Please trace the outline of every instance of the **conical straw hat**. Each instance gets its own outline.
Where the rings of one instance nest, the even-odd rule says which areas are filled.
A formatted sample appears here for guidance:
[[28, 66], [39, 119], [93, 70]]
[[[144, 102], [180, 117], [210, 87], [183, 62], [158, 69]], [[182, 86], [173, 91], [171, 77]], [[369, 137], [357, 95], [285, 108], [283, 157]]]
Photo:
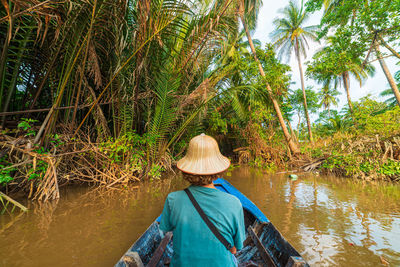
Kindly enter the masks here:
[[208, 175], [217, 174], [222, 172], [226, 170], [230, 165], [230, 160], [226, 157], [221, 154], [217, 143], [215, 139], [210, 136], [204, 135], [206, 134], [201, 134], [191, 139], [189, 146], [187, 150], [187, 154], [182, 159], [178, 161], [177, 168], [183, 172], [196, 175]]

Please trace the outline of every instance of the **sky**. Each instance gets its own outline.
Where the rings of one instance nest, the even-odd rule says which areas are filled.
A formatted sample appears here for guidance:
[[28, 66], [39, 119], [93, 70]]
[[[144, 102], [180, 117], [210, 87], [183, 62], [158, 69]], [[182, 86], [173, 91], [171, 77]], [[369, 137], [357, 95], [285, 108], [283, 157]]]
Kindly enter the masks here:
[[[271, 42], [270, 33], [274, 30], [273, 21], [276, 17], [282, 16], [278, 11], [288, 5], [289, 0], [263, 0], [264, 3], [259, 13], [258, 21], [256, 30], [253, 34], [252, 37], [261, 41], [263, 45], [267, 42]], [[352, 101], [355, 101], [369, 94], [374, 98], [378, 100], [385, 100], [378, 95], [384, 90], [390, 88], [386, 78], [377, 60], [373, 64], [376, 70], [374, 76], [370, 78], [361, 86], [353, 77], [350, 82], [350, 93]], [[288, 63], [292, 69], [292, 80], [296, 83], [291, 86], [291, 89], [296, 89], [301, 88], [300, 77], [297, 62], [293, 54], [290, 61], [284, 63]], [[341, 86], [338, 91], [342, 94], [338, 95], [339, 103], [338, 107], [331, 107], [334, 109], [340, 109], [345, 105], [347, 105], [347, 98], [344, 90]], [[315, 52], [323, 46], [322, 44], [314, 43], [310, 43], [310, 48], [307, 54], [307, 59], [303, 58], [303, 62], [309, 61]], [[314, 25], [318, 25], [323, 12], [319, 12], [313, 14], [306, 23], [305, 26]], [[388, 66], [392, 73], [393, 74], [400, 69], [400, 67], [395, 65], [396, 61], [393, 57], [390, 57], [385, 59]], [[313, 86], [316, 92], [321, 86], [316, 83], [311, 79], [305, 78], [305, 86]], [[313, 114], [310, 119], [315, 121], [319, 115]], [[303, 65], [303, 70], [306, 71], [306, 66]]]

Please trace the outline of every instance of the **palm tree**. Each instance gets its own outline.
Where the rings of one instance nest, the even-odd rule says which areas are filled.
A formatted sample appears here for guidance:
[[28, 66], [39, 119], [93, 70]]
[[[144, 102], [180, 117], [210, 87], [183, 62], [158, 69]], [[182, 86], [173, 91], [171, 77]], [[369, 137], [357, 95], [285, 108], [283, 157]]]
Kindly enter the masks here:
[[340, 94], [336, 89], [337, 88], [332, 88], [328, 85], [324, 85], [321, 90], [320, 94], [321, 100], [320, 105], [324, 107], [324, 109], [328, 111], [328, 117], [330, 117], [330, 109], [331, 105], [337, 106], [338, 105], [336, 96]]
[[389, 12], [385, 15], [391, 18], [391, 15], [398, 12], [398, 8], [395, 4], [391, 6], [382, 5], [383, 9], [382, 12], [376, 10], [370, 7], [370, 3], [367, 1], [358, 3], [354, 5], [352, 1], [347, 1], [347, 3], [352, 9], [348, 16], [343, 15], [342, 9], [348, 9], [345, 5], [345, 0], [323, 0], [324, 8], [324, 17], [331, 13], [338, 14], [343, 18], [340, 23], [342, 26], [346, 24], [350, 21], [351, 25], [353, 25], [354, 20], [358, 14], [362, 14], [370, 12], [369, 10], [374, 10], [374, 15], [368, 18], [367, 23], [363, 26], [367, 31], [360, 37], [367, 41], [366, 35], [369, 35], [368, 39], [371, 41], [370, 49], [368, 50], [366, 58], [363, 63], [366, 63], [372, 51], [375, 51], [377, 60], [378, 60], [391, 88], [398, 105], [400, 106], [400, 94], [399, 87], [396, 83], [394, 78], [385, 62], [384, 57], [380, 50], [380, 46], [383, 45], [391, 54], [393, 56], [400, 58], [400, 54], [383, 38], [388, 37], [390, 39], [397, 40], [391, 37], [399, 34], [395, 31], [394, 34], [391, 30], [399, 27], [395, 26], [391, 27], [385, 22], [382, 29], [374, 22], [382, 17], [373, 17], [376, 16], [382, 16], [383, 12]]
[[400, 107], [400, 93], [398, 85], [397, 85], [395, 80], [389, 70], [384, 59], [383, 58], [382, 54], [379, 48], [379, 45], [376, 41], [375, 50], [375, 51], [381, 67], [387, 79], [392, 90], [393, 94], [397, 101], [397, 103]]
[[[288, 102], [291, 108], [297, 113], [298, 117], [298, 129], [300, 132], [301, 119], [304, 118], [304, 104], [303, 100], [304, 98], [302, 89], [297, 89], [295, 90], [290, 90], [288, 96]], [[304, 91], [306, 91], [307, 99], [307, 105], [309, 109], [310, 113], [316, 113], [319, 108], [320, 108], [320, 104], [318, 102], [318, 94], [310, 88], [308, 88]]]
[[[258, 65], [259, 71], [262, 77], [266, 77], [265, 73], [261, 64], [257, 57], [255, 47], [252, 39], [250, 34], [249, 25], [254, 27], [258, 12], [261, 5], [261, 0], [237, 0], [239, 17], [246, 34], [253, 56]], [[266, 88], [269, 95], [275, 111], [277, 115], [279, 123], [283, 131], [283, 133], [288, 144], [289, 148], [293, 154], [299, 154], [300, 151], [297, 145], [292, 138], [286, 126], [285, 121], [282, 114], [279, 103], [274, 96], [271, 88], [268, 82], [266, 82]]]
[[328, 41], [332, 46], [335, 45], [336, 53], [344, 53], [349, 60], [346, 60], [341, 73], [337, 76], [335, 82], [337, 85], [341, 81], [345, 89], [349, 107], [350, 111], [353, 117], [354, 112], [353, 107], [351, 100], [350, 93], [350, 75], [352, 75], [359, 83], [361, 87], [363, 83], [369, 76], [372, 76], [375, 72], [375, 68], [370, 64], [363, 64], [363, 60], [361, 56], [356, 55], [352, 54], [351, 49], [351, 43], [349, 46], [349, 39], [339, 37], [329, 37]]
[[324, 136], [332, 135], [335, 133], [340, 132], [344, 132], [350, 129], [351, 125], [351, 120], [350, 120], [344, 115], [339, 114], [337, 110], [332, 110], [330, 115], [326, 117], [326, 111], [321, 112], [318, 120], [316, 121], [317, 125], [317, 132], [321, 135], [326, 135]]
[[[388, 88], [381, 92], [380, 96], [386, 97], [390, 97], [385, 100], [385, 103], [387, 103], [388, 107], [392, 108], [395, 107], [398, 102], [395, 95], [393, 95], [393, 91], [392, 88]], [[398, 78], [397, 81], [397, 86], [400, 87], [400, 82]]]
[[296, 56], [300, 74], [302, 90], [303, 90], [303, 102], [305, 114], [307, 122], [309, 136], [311, 143], [313, 140], [310, 121], [308, 112], [306, 95], [305, 90], [304, 77], [301, 60], [301, 56], [306, 57], [306, 49], [309, 49], [308, 43], [310, 40], [315, 42], [317, 38], [316, 34], [317, 26], [304, 26], [304, 25], [309, 17], [309, 13], [301, 5], [301, 9], [293, 0], [291, 0], [288, 6], [281, 11], [283, 18], [276, 18], [273, 22], [276, 28], [271, 34], [271, 36], [274, 41], [276, 47], [280, 49], [279, 53], [282, 58], [282, 55], [286, 55], [289, 60], [292, 52], [294, 52]]
[[352, 41], [350, 36], [343, 35], [339, 33], [338, 35], [330, 37], [329, 36], [327, 41], [328, 45], [315, 54], [313, 58], [313, 62], [308, 66], [307, 75], [315, 79], [324, 86], [331, 86], [333, 83], [334, 89], [342, 83], [345, 90], [347, 98], [349, 109], [354, 121], [354, 113], [350, 93], [350, 75], [354, 77], [359, 82], [361, 86], [368, 77], [373, 75], [375, 70], [373, 66], [369, 64], [363, 64], [362, 53], [355, 53], [352, 51], [357, 51], [358, 44]]

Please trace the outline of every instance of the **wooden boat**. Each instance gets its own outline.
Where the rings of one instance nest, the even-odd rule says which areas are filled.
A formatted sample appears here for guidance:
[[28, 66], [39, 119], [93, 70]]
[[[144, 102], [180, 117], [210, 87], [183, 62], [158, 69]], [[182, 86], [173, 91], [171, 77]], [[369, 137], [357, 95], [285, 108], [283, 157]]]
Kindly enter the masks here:
[[[238, 261], [239, 266], [267, 266], [290, 267], [304, 267], [309, 266], [297, 251], [291, 246], [274, 226], [260, 210], [245, 196], [228, 182], [220, 177], [214, 183], [217, 189], [235, 196], [241, 201], [244, 211], [244, 216], [245, 226], [247, 230], [247, 237], [244, 243], [244, 247], [235, 255]], [[160, 234], [159, 227], [160, 216], [158, 217], [124, 255], [115, 266], [117, 267], [136, 266], [168, 266], [173, 253], [172, 242], [172, 233], [168, 233], [162, 238]]]

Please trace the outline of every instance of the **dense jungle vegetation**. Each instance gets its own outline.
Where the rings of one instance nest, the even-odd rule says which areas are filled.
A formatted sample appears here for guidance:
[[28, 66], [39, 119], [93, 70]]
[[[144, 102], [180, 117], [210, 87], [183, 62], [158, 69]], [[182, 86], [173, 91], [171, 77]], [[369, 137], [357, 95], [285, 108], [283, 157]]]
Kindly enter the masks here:
[[[270, 43], [264, 44], [251, 38], [257, 24], [257, 17], [262, 4], [268, 5], [268, 1], [252, 0], [219, 0], [209, 1], [187, 0], [45, 0], [2, 0], [0, 11], [0, 120], [2, 131], [0, 138], [0, 188], [5, 193], [22, 192], [32, 199], [44, 200], [58, 198], [60, 186], [74, 182], [86, 182], [110, 187], [144, 179], [158, 179], [164, 171], [171, 170], [175, 162], [184, 152], [189, 139], [203, 131], [219, 140], [222, 151], [235, 161], [274, 170], [285, 168], [302, 167], [306, 170], [320, 170], [344, 176], [368, 179], [400, 180], [400, 72], [387, 66], [385, 61], [389, 56], [400, 62], [400, 1], [340, 0], [310, 0], [306, 2], [292, 0], [276, 17]], [[383, 72], [388, 80], [381, 81], [382, 100], [367, 96], [354, 102], [350, 95], [376, 72]], [[305, 62], [305, 56], [314, 42], [326, 45], [312, 56], [312, 60]], [[307, 19], [317, 11], [324, 13], [319, 25], [310, 25]], [[339, 93], [347, 95], [347, 106], [337, 111]], [[300, 73], [301, 84], [293, 91], [293, 72]], [[286, 62], [293, 55], [299, 67], [293, 70]], [[318, 87], [308, 86], [306, 78], [317, 81]], [[350, 77], [354, 77], [360, 84], [350, 84]], [[379, 62], [380, 68], [373, 68], [374, 61]]]

